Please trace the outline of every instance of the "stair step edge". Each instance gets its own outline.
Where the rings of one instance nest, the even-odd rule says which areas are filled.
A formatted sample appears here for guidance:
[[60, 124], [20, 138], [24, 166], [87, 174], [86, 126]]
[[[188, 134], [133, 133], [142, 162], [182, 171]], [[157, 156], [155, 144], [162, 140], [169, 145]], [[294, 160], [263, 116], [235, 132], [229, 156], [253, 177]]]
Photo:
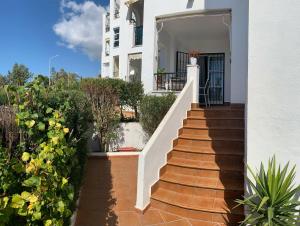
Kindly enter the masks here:
[[[221, 214], [228, 214], [228, 211], [226, 210], [219, 209], [201, 208], [196, 208], [198, 209], [191, 207], [185, 206], [180, 203], [181, 204], [176, 203], [176, 204], [168, 202], [168, 201], [159, 198], [154, 195], [150, 198], [163, 203], [164, 203], [168, 205], [175, 206], [183, 209], [197, 211], [212, 213]], [[235, 212], [230, 212], [230, 214], [237, 215], [243, 215], [243, 212], [233, 211]]]
[[244, 189], [243, 187], [235, 188], [223, 188], [215, 186], [208, 186], [192, 184], [187, 184], [183, 182], [171, 180], [163, 177], [161, 177], [160, 180], [164, 182], [178, 185], [187, 186], [185, 187], [201, 188], [214, 190], [225, 191], [243, 191]]
[[206, 130], [245, 130], [245, 128], [235, 127], [199, 127], [191, 125], [183, 125], [183, 128], [191, 129]]
[[244, 154], [241, 149], [241, 151], [233, 151], [225, 150], [221, 152], [217, 152], [212, 149], [211, 150], [207, 149], [208, 150], [203, 149], [197, 150], [191, 150], [191, 148], [192, 146], [174, 146], [172, 150], [173, 151], [183, 152], [188, 153], [198, 154], [215, 155], [220, 155], [237, 156], [244, 156]]
[[198, 137], [194, 135], [193, 135], [194, 137], [189, 136], [191, 135], [186, 135], [182, 134], [177, 137], [183, 139], [195, 140], [212, 141], [234, 141], [239, 142], [240, 140], [240, 142], [244, 141], [244, 139], [228, 138], [221, 137], [217, 138], [205, 137]]
[[228, 172], [237, 172], [242, 174], [244, 173], [242, 168], [240, 169], [224, 169], [208, 167], [198, 166], [193, 165], [181, 164], [175, 163], [168, 161], [167, 165], [175, 166], [180, 167], [192, 169], [207, 170], [211, 171]]

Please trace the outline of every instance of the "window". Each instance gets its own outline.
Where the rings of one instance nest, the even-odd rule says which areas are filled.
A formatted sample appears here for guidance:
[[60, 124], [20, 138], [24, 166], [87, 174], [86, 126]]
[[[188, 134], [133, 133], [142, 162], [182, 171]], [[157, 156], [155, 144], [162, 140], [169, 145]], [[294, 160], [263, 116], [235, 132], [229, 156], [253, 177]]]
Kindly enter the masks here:
[[120, 31], [120, 28], [118, 27], [116, 28], [114, 28], [114, 47], [119, 47], [119, 43], [120, 33], [119, 35]]
[[109, 56], [110, 52], [110, 41], [108, 40], [106, 40], [105, 45], [105, 55], [108, 56]]

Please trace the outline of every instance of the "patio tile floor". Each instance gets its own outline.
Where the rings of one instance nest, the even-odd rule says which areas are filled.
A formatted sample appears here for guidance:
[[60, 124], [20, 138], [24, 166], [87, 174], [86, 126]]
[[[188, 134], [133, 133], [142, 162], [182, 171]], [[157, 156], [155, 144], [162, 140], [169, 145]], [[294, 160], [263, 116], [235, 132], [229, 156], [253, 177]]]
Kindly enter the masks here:
[[112, 157], [108, 158], [98, 157], [89, 157], [85, 174], [84, 182], [81, 191], [75, 226], [218, 226], [218, 224], [214, 224], [198, 221], [194, 221], [190, 219], [185, 219], [179, 216], [157, 209], [151, 207], [143, 214], [137, 213], [134, 207], [136, 199], [137, 164], [138, 160], [138, 156], [124, 156], [120, 157]]

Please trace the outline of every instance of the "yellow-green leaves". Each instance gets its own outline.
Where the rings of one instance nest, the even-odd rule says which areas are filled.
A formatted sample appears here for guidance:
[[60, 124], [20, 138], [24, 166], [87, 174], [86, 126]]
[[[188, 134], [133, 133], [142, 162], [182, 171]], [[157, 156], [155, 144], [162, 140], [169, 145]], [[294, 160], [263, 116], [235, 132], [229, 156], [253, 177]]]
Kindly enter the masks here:
[[30, 154], [27, 152], [23, 152], [22, 157], [21, 156], [22, 161], [26, 162], [27, 161], [30, 159]]
[[52, 119], [50, 119], [49, 122], [49, 126], [53, 127], [55, 125], [55, 121]]
[[35, 187], [33, 186], [37, 187], [41, 185], [41, 178], [37, 176], [33, 176], [23, 182], [23, 186], [30, 187]]
[[52, 220], [47, 220], [44, 222], [44, 226], [51, 226], [52, 224]]
[[11, 204], [9, 205], [13, 208], [17, 208], [15, 209], [22, 208], [24, 206], [25, 202], [23, 198], [18, 194], [14, 194], [12, 197]]
[[38, 128], [40, 131], [44, 131], [45, 129], [45, 124], [43, 122], [39, 122], [38, 124]]
[[68, 181], [67, 179], [63, 177], [62, 180], [62, 187], [69, 182]]
[[57, 209], [62, 215], [65, 209], [65, 205], [63, 201], [59, 201], [57, 204]]
[[25, 191], [21, 193], [21, 197], [26, 200], [28, 201], [29, 198], [31, 194], [28, 192]]
[[35, 121], [33, 120], [29, 120], [25, 122], [25, 124], [28, 128], [32, 128], [35, 124]]

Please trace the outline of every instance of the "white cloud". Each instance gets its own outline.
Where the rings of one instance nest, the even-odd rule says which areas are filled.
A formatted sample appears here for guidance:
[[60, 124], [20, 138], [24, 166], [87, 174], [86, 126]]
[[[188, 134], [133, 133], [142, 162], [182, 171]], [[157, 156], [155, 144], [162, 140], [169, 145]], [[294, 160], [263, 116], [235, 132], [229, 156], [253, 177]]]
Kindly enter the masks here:
[[89, 56], [90, 59], [100, 59], [102, 46], [102, 15], [106, 12], [106, 8], [91, 1], [87, 1], [80, 4], [70, 0], [62, 0], [60, 6], [60, 10], [62, 14], [62, 17], [59, 22], [54, 25], [53, 28], [54, 32], [62, 39], [59, 44], [71, 49], [75, 50], [79, 49], [81, 51], [85, 54]]

